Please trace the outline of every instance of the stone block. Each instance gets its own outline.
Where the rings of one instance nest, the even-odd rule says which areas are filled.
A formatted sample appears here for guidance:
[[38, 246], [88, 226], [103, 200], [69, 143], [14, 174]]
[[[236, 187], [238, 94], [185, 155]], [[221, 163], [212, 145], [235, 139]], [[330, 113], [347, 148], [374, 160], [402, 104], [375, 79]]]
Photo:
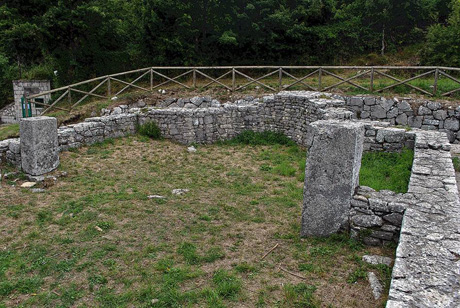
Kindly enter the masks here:
[[20, 134], [21, 152], [22, 168], [25, 173], [36, 176], [45, 174], [55, 169], [59, 166], [59, 153], [57, 127], [57, 118], [43, 117], [37, 117], [21, 119], [20, 124]]
[[450, 119], [446, 119], [444, 123], [444, 128], [453, 131], [458, 131], [460, 127], [459, 120], [455, 119], [456, 118], [452, 118]]
[[386, 110], [382, 107], [380, 105], [376, 105], [371, 107], [371, 117], [373, 118], [382, 119], [386, 118], [387, 114]]
[[397, 106], [400, 111], [411, 111], [412, 109], [410, 105], [407, 101], [402, 101], [398, 103]]
[[364, 127], [361, 123], [333, 121], [319, 121], [312, 123], [309, 127], [307, 142], [310, 148], [306, 167], [305, 178], [301, 236], [326, 236], [336, 232], [343, 226], [347, 225], [351, 199], [358, 184], [364, 137]]
[[408, 118], [406, 114], [404, 113], [403, 113], [399, 115], [398, 116], [396, 119], [396, 123], [399, 125], [407, 125], [408, 123]]
[[422, 116], [425, 115], [432, 115], [432, 110], [424, 106], [420, 106], [418, 110], [418, 114]]

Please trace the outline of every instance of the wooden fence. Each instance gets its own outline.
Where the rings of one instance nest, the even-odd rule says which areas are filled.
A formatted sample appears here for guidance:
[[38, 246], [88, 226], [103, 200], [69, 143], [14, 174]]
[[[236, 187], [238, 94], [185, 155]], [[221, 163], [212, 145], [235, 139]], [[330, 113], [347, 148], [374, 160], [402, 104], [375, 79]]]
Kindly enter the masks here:
[[[217, 67], [151, 67], [98, 77], [66, 86], [28, 96], [25, 100], [42, 107], [42, 115], [53, 109], [69, 111], [90, 97], [101, 99], [110, 99], [133, 89], [148, 92], [152, 92], [163, 87], [168, 87], [172, 84], [179, 87], [192, 90], [197, 88], [197, 80], [201, 82], [199, 89], [207, 89], [211, 87], [218, 87], [233, 92], [241, 91], [251, 86], [255, 86], [269, 90], [273, 92], [289, 89], [319, 91], [330, 91], [341, 86], [346, 85], [363, 93], [380, 93], [400, 86], [404, 86], [428, 96], [449, 96], [460, 91], [460, 68], [438, 67], [349, 66], [221, 66]], [[49, 94], [53, 97], [49, 104], [37, 102], [34, 99]], [[448, 90], [439, 88], [441, 78], [448, 79], [451, 84]], [[412, 84], [416, 80], [429, 81], [429, 89]], [[384, 79], [393, 83], [384, 85], [375, 81]]]

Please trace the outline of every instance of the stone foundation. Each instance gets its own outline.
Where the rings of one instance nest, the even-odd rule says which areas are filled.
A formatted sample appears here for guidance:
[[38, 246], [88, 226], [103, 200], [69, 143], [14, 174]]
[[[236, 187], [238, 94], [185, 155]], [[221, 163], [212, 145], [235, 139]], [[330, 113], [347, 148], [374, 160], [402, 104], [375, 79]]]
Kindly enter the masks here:
[[[363, 187], [359, 188], [353, 196], [337, 197], [349, 202], [339, 212], [338, 221], [343, 221], [342, 217], [348, 217], [350, 230], [356, 236], [362, 236], [370, 244], [382, 244], [399, 239], [387, 307], [460, 307], [460, 209], [454, 171], [449, 150], [450, 146], [448, 138], [457, 140], [458, 109], [439, 113], [438, 105], [427, 102], [418, 109], [418, 114], [410, 110], [410, 104], [399, 101], [360, 97], [353, 100], [344, 100], [330, 95], [325, 99], [323, 93], [309, 92], [282, 92], [258, 102], [243, 102], [218, 106], [216, 102], [201, 100], [171, 102], [172, 108], [133, 108], [124, 113], [87, 119], [82, 123], [58, 128], [59, 149], [63, 150], [135, 133], [136, 125], [155, 120], [161, 129], [164, 136], [181, 143], [210, 143], [235, 136], [244, 130], [262, 131], [266, 130], [282, 132], [302, 146], [308, 146], [311, 125], [314, 121], [335, 119], [350, 120], [354, 112], [359, 118], [387, 120], [388, 124], [361, 120], [349, 125], [358, 125], [364, 127], [363, 150], [398, 151], [404, 147], [414, 148], [415, 153], [408, 194], [396, 194], [386, 191], [376, 192]], [[21, 150], [19, 138], [0, 141], [0, 158], [21, 167]], [[450, 129], [448, 133], [389, 127], [393, 123], [404, 123], [404, 113], [409, 125], [427, 129]], [[350, 183], [344, 191], [353, 186], [355, 176], [350, 176]], [[356, 145], [355, 159], [359, 159], [361, 152]]]

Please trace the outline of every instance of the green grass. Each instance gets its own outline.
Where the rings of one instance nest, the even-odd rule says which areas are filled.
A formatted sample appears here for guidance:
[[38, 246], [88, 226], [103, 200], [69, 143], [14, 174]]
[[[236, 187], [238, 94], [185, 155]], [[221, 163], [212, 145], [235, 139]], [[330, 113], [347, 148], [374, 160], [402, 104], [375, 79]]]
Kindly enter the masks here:
[[454, 168], [456, 172], [460, 172], [460, 158], [458, 157], [453, 157], [452, 160]]
[[378, 191], [385, 189], [400, 193], [404, 193], [407, 192], [413, 160], [413, 150], [403, 149], [401, 153], [373, 152], [369, 152], [363, 153], [360, 174], [360, 185], [364, 186], [368, 186]]
[[[361, 279], [352, 284], [346, 283], [350, 275], [364, 266], [359, 262], [362, 255], [374, 253], [390, 256], [394, 253], [390, 248], [367, 248], [344, 233], [325, 238], [300, 238], [300, 212], [303, 196], [303, 178], [306, 156], [305, 150], [295, 145], [249, 145], [243, 144], [197, 145], [197, 153], [189, 153], [185, 147], [168, 141], [144, 140], [137, 135], [122, 139], [112, 139], [70, 152], [62, 152], [60, 171], [66, 171], [69, 176], [59, 179], [57, 185], [46, 188], [46, 193], [35, 194], [23, 189], [3, 183], [0, 192], [0, 228], [5, 231], [0, 240], [0, 300], [4, 306], [35, 307], [222, 307], [296, 307], [339, 306], [366, 305], [359, 299], [354, 299], [354, 294], [360, 294], [367, 282]], [[277, 269], [279, 265], [308, 279], [306, 284], [299, 284], [294, 277]], [[339, 291], [337, 299], [323, 298], [329, 287]], [[170, 192], [177, 188], [189, 188], [189, 192], [178, 197]], [[260, 259], [276, 242], [281, 245], [260, 262]], [[372, 302], [372, 307], [383, 306], [385, 299]], [[147, 199], [152, 194], [163, 195], [165, 199]], [[387, 273], [383, 270], [378, 272], [381, 279]]]
[[4, 125], [0, 126], [0, 141], [3, 140], [10, 138], [14, 138], [19, 137], [19, 124], [11, 124], [9, 125]]

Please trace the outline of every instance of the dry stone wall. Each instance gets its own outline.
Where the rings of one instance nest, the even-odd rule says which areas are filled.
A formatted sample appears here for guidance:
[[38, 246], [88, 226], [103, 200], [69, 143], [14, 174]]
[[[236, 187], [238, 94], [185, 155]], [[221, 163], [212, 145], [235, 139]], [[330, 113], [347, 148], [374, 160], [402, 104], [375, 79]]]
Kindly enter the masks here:
[[408, 193], [414, 200], [406, 209], [402, 223], [401, 230], [392, 277], [387, 308], [426, 307], [460, 307], [460, 205], [454, 170], [451, 158], [449, 141], [444, 133], [432, 132], [421, 132], [416, 133], [414, 159]]
[[0, 124], [6, 123], [7, 124], [17, 123], [16, 114], [16, 108], [14, 103], [12, 103], [1, 109], [0, 110]]
[[427, 130], [435, 130], [445, 132], [452, 143], [460, 143], [460, 107], [455, 107], [438, 102], [420, 99], [402, 98], [390, 98], [367, 96], [353, 96], [344, 98], [347, 107], [354, 112], [355, 116], [359, 119], [385, 121], [393, 125], [398, 125]]

